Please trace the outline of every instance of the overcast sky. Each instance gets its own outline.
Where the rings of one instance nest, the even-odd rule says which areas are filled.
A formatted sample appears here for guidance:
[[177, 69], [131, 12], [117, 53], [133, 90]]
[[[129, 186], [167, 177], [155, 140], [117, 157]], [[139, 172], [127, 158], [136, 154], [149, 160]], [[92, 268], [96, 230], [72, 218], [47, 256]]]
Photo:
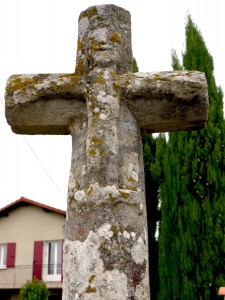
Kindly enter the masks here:
[[215, 75], [217, 84], [225, 91], [225, 78], [224, 74], [225, 62], [225, 0], [141, 0], [137, 1], [129, 0], [84, 0], [0, 0], [0, 100], [0, 207], [7, 205], [23, 196], [61, 209], [66, 209], [66, 203], [71, 154], [72, 149], [70, 136], [23, 136], [14, 134], [7, 124], [4, 114], [4, 89], [7, 78], [13, 74], [46, 73], [70, 73], [74, 71], [75, 65], [77, 34], [77, 23], [80, 12], [90, 6], [111, 3], [122, 7], [130, 11], [132, 19], [132, 38], [133, 54], [137, 60], [140, 71], [146, 72], [171, 70], [171, 49], [175, 48], [180, 56], [184, 48], [184, 29], [186, 16], [189, 12], [201, 31], [207, 46], [214, 59]]

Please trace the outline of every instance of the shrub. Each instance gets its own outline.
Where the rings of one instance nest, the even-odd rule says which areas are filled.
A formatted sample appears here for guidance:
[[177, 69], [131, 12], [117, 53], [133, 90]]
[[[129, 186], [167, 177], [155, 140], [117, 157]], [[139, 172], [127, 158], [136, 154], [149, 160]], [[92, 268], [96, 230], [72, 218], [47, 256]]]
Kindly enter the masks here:
[[22, 300], [46, 300], [48, 297], [48, 290], [46, 284], [41, 280], [39, 280], [35, 278], [31, 281], [27, 281], [27, 283], [23, 285], [20, 291], [19, 295], [19, 299]]

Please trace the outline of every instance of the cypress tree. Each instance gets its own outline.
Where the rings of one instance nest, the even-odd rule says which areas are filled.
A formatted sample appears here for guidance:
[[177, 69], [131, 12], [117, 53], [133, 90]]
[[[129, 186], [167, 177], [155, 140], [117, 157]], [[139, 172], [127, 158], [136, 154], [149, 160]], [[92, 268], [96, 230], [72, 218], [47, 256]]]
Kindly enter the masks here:
[[165, 140], [156, 139], [152, 136], [145, 136], [142, 138], [143, 142], [144, 168], [145, 172], [145, 179], [146, 201], [147, 206], [148, 228], [148, 237], [149, 259], [150, 285], [151, 300], [157, 300], [157, 296], [159, 289], [159, 284], [158, 261], [158, 242], [156, 236], [156, 232], [157, 224], [160, 219], [160, 211], [158, 208], [158, 197], [159, 183], [157, 175], [158, 175], [159, 171], [157, 168], [158, 166], [155, 162], [155, 157], [158, 156], [158, 149], [161, 149], [157, 145]]
[[209, 118], [207, 128], [198, 131], [170, 133], [168, 142], [165, 148], [162, 165], [163, 181], [160, 188], [161, 206], [161, 216], [159, 242], [159, 248], [160, 300], [172, 299], [193, 300], [208, 300], [218, 299], [218, 287], [225, 284], [225, 125], [223, 115], [222, 88], [217, 87], [213, 73], [213, 59], [206, 46], [201, 33], [189, 15], [185, 27], [186, 37], [186, 48], [183, 54], [183, 66], [179, 61], [175, 51], [172, 52], [172, 65], [174, 69], [198, 70], [205, 73], [208, 85], [209, 103]]
[[140, 71], [139, 70], [136, 59], [133, 57], [133, 65], [132, 63], [133, 71], [132, 69], [133, 73]]

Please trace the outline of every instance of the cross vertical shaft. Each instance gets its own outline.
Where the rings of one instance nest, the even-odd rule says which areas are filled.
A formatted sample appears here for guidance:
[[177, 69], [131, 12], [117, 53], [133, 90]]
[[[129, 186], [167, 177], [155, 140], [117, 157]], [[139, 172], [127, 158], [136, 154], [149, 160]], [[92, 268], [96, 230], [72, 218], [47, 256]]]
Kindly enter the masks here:
[[[87, 86], [87, 122], [83, 123], [86, 139], [86, 145], [80, 143], [79, 148], [84, 149], [82, 158], [86, 157], [86, 162], [82, 161], [83, 175], [83, 182], [79, 184], [81, 171], [74, 177], [74, 170], [78, 168], [73, 165], [81, 165], [75, 152], [76, 159], [72, 160], [72, 169], [70, 180], [67, 229], [65, 245], [65, 257], [64, 290], [64, 299], [90, 299], [149, 299], [147, 235], [147, 225], [144, 192], [142, 149], [140, 130], [136, 121], [121, 99], [120, 95], [121, 91], [117, 80], [118, 74], [123, 74], [131, 70], [132, 61], [130, 33], [130, 16], [128, 12], [115, 6], [100, 6], [90, 8], [81, 14], [79, 21], [79, 30], [76, 74], [82, 76], [88, 73], [89, 79]], [[74, 136], [78, 135], [76, 128]]]

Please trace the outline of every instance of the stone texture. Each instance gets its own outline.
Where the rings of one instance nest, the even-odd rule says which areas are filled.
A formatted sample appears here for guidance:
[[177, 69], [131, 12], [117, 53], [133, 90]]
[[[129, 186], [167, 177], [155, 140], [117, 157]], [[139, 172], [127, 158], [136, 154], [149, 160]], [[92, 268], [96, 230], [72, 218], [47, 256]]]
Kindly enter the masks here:
[[80, 14], [76, 70], [74, 74], [14, 75], [9, 78], [6, 88], [6, 117], [14, 132], [25, 134], [70, 134], [72, 138], [72, 155], [68, 194], [68, 202], [66, 232], [64, 247], [64, 275], [63, 300], [85, 299], [122, 300], [150, 300], [148, 269], [147, 228], [142, 147], [141, 134], [166, 131], [198, 129], [206, 125], [208, 108], [207, 86], [204, 74], [199, 72], [189, 72], [131, 73], [132, 61], [130, 22], [130, 12], [113, 5], [92, 6]]
[[[117, 76], [113, 73], [114, 77], [112, 81], [113, 86], [121, 100], [129, 109], [135, 117], [143, 134], [147, 133], [199, 129], [206, 125], [208, 116], [207, 91], [207, 85], [204, 73], [193, 71], [180, 71], [178, 72], [138, 73], [129, 73], [121, 76]], [[104, 74], [102, 73], [94, 79], [94, 76], [77, 76], [76, 73], [72, 74], [45, 74], [13, 75], [8, 79], [6, 89], [6, 114], [8, 122], [15, 133], [26, 134], [70, 134], [69, 127], [73, 120], [82, 114], [86, 117], [87, 113], [86, 99], [89, 97], [91, 87], [100, 89], [99, 99], [104, 101], [104, 92], [100, 83], [110, 80], [108, 73]], [[89, 101], [90, 107], [94, 106], [95, 95]], [[98, 107], [94, 107], [94, 113], [98, 114]], [[105, 99], [110, 103], [110, 93]], [[100, 120], [107, 115], [102, 112]]]

